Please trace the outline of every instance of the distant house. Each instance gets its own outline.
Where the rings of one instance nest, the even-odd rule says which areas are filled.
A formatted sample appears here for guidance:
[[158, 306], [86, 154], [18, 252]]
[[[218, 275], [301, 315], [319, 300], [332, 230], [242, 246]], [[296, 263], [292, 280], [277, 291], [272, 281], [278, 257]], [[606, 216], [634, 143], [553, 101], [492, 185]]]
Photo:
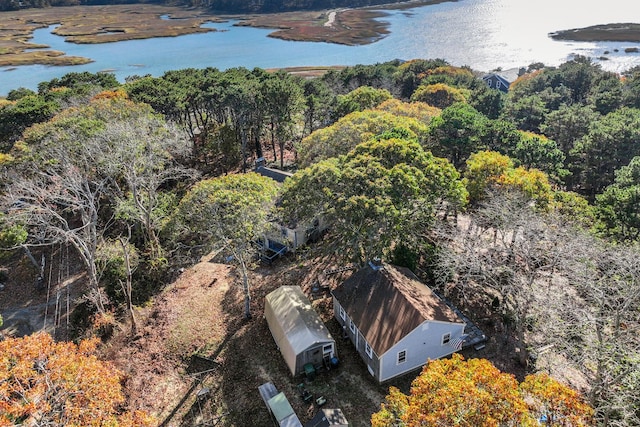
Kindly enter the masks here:
[[[270, 261], [288, 252], [292, 252], [311, 241], [317, 240], [326, 227], [322, 218], [317, 218], [310, 224], [283, 225], [274, 223], [272, 229], [263, 236], [257, 243], [262, 254], [262, 258], [266, 261]], [[279, 183], [283, 183], [285, 180], [293, 175], [292, 173], [264, 166], [264, 158], [259, 158], [256, 162], [255, 172], [266, 177], [268, 177]]]
[[317, 369], [337, 355], [337, 350], [335, 341], [299, 286], [283, 286], [266, 295], [264, 315], [272, 335], [292, 375], [296, 376], [305, 372], [305, 365], [311, 364]]
[[499, 90], [506, 93], [508, 92], [510, 86], [510, 82], [503, 76], [498, 74], [493, 73], [486, 75], [482, 78], [485, 83], [491, 88]]
[[460, 349], [464, 338], [465, 322], [444, 302], [415, 276], [409, 269], [388, 265], [379, 266], [372, 264], [355, 272], [332, 292], [335, 317], [351, 340], [367, 366], [370, 373], [377, 381], [382, 382], [416, 369], [432, 360], [447, 356]]

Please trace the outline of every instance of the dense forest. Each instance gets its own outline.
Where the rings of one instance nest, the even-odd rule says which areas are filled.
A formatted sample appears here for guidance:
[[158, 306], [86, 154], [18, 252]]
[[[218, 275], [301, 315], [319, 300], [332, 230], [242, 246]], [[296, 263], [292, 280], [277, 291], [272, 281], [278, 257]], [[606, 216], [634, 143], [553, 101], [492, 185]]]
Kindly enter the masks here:
[[[167, 72], [162, 77], [131, 76], [122, 85], [110, 74], [73, 73], [40, 84], [37, 92], [18, 87], [0, 101], [1, 243], [7, 255], [65, 246], [87, 275], [83, 310], [76, 318], [80, 337], [97, 324], [126, 321], [136, 333], [135, 306], [145, 304], [175, 277], [175, 272], [215, 249], [238, 268], [246, 298], [245, 317], [251, 317], [249, 272], [256, 263], [255, 241], [278, 224], [309, 224], [321, 216], [328, 224], [327, 236], [318, 243], [326, 253], [359, 266], [374, 258], [409, 267], [461, 308], [484, 316], [499, 315], [494, 328], [506, 332], [515, 344], [520, 364], [531, 373], [541, 368], [535, 348], [553, 348], [554, 361], [544, 368], [554, 377], [573, 372], [598, 426], [640, 426], [640, 249], [640, 68], [616, 75], [579, 56], [557, 67], [531, 64], [505, 93], [489, 88], [475, 71], [438, 60], [397, 61], [332, 70], [315, 79], [259, 69], [186, 69]], [[251, 171], [260, 157], [270, 166], [294, 173], [283, 185]], [[401, 425], [387, 419], [378, 425]]]
[[399, 1], [387, 0], [258, 0], [249, 1], [241, 0], [157, 0], [153, 1], [143, 0], [0, 0], [0, 11], [7, 11], [33, 7], [37, 8], [59, 6], [129, 4], [142, 3], [153, 3], [171, 5], [176, 5], [205, 8], [214, 11], [233, 13], [270, 13], [290, 11], [313, 10], [323, 10], [337, 8], [354, 8], [393, 3]]

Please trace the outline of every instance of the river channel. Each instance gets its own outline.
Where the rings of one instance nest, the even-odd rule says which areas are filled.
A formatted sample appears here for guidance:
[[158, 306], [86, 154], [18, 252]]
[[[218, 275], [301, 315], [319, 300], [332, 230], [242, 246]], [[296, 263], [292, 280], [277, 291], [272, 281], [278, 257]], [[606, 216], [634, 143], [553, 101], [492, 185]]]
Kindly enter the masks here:
[[0, 95], [6, 95], [9, 90], [21, 87], [36, 89], [38, 83], [72, 72], [113, 72], [120, 82], [130, 75], [160, 75], [171, 69], [215, 67], [222, 70], [234, 67], [267, 68], [302, 66], [371, 64], [395, 59], [442, 58], [454, 65], [467, 65], [476, 70], [511, 69], [539, 62], [549, 65], [558, 65], [578, 54], [591, 57], [605, 69], [619, 72], [640, 64], [640, 53], [624, 53], [626, 47], [640, 47], [640, 43], [604, 42], [577, 42], [555, 41], [548, 36], [549, 32], [598, 24], [629, 22], [640, 23], [640, 7], [630, 7], [629, 0], [535, 0], [462, 0], [404, 10], [391, 10], [381, 19], [389, 24], [390, 34], [375, 43], [361, 46], [347, 46], [325, 43], [285, 41], [269, 37], [270, 30], [233, 26], [233, 22], [209, 25], [220, 31], [175, 37], [125, 41], [105, 44], [76, 44], [64, 42], [64, 38], [51, 34], [51, 28], [37, 30], [32, 41], [72, 55], [91, 58], [94, 62], [77, 66], [46, 66], [40, 65], [0, 68]]

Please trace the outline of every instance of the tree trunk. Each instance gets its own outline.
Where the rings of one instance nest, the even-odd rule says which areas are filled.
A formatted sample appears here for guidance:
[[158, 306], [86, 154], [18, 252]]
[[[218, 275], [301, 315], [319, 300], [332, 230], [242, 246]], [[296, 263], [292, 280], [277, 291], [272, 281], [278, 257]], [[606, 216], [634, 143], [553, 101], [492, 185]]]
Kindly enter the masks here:
[[245, 295], [245, 312], [244, 310], [245, 319], [251, 319], [252, 317], [250, 307], [251, 298], [249, 285], [248, 278], [247, 268], [246, 264], [243, 259], [240, 259], [240, 263], [242, 271], [243, 279], [243, 288]]
[[[130, 256], [129, 251], [127, 247], [128, 240], [126, 241], [121, 238], [120, 241], [123, 251], [124, 258], [126, 271], [126, 283], [120, 283], [124, 293], [125, 293], [127, 300], [127, 308], [130, 315], [131, 325], [131, 330], [132, 336], [135, 336], [137, 332], [137, 321], [136, 319], [132, 301], [132, 270], [130, 260]], [[129, 236], [131, 232], [129, 228]]]
[[280, 168], [283, 169], [284, 169], [284, 154], [285, 144], [284, 142], [280, 142], [279, 144], [280, 152]]
[[275, 126], [272, 120], [270, 124], [271, 145], [272, 150], [274, 159], [274, 162], [278, 161], [277, 160], [277, 154], [275, 140]]

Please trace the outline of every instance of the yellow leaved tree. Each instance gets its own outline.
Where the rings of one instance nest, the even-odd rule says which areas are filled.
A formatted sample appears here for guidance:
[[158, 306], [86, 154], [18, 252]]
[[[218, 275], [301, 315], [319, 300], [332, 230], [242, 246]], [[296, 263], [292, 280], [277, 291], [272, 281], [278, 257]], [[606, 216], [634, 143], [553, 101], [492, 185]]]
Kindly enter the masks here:
[[127, 412], [122, 410], [125, 400], [121, 385], [122, 374], [110, 364], [99, 360], [94, 354], [97, 340], [82, 341], [79, 345], [69, 342], [55, 342], [48, 334], [40, 333], [21, 338], [10, 338], [0, 342], [0, 426], [30, 425], [65, 426], [103, 426], [140, 427], [157, 425], [147, 413], [140, 411]]
[[424, 367], [422, 373], [413, 381], [409, 396], [392, 386], [385, 402], [381, 406], [381, 410], [373, 415], [371, 421], [373, 427], [457, 426], [470, 427], [525, 426], [589, 426], [593, 410], [581, 400], [577, 392], [545, 375], [531, 375], [521, 385], [512, 375], [500, 372], [492, 363], [485, 359], [470, 359], [465, 361], [461, 355], [455, 353], [451, 358], [431, 361]]

